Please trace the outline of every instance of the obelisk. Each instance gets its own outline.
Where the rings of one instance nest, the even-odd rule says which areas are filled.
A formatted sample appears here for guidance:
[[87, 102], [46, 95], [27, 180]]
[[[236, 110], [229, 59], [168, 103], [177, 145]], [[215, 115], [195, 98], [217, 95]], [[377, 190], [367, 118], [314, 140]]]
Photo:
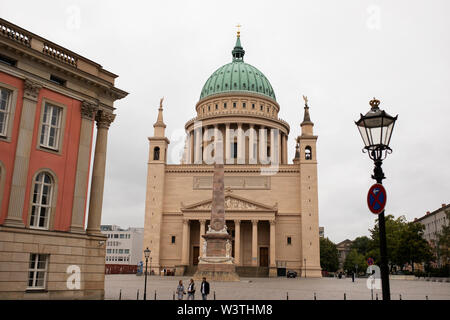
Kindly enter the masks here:
[[225, 219], [224, 173], [224, 165], [216, 162], [214, 166], [212, 203], [210, 224], [206, 233], [203, 237], [205, 241], [202, 250], [196, 274], [194, 275], [194, 279], [201, 279], [205, 276], [208, 280], [225, 281], [239, 281], [239, 276], [236, 274], [234, 260], [231, 256], [231, 236], [228, 234]]

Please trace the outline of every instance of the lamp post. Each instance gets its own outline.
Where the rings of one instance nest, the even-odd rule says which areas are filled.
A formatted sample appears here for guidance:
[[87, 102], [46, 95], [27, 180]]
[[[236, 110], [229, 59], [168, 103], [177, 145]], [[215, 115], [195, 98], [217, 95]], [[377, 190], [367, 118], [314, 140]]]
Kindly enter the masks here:
[[147, 267], [148, 261], [151, 251], [148, 247], [144, 250], [145, 259], [146, 259], [145, 276], [144, 293], [144, 300], [146, 300], [146, 296], [147, 282]]
[[[382, 180], [386, 178], [381, 167], [383, 161], [389, 153], [393, 153], [389, 145], [394, 126], [398, 116], [393, 117], [389, 115], [383, 110], [379, 110], [380, 101], [374, 98], [370, 102], [371, 109], [365, 115], [361, 115], [360, 119], [355, 122], [358, 128], [365, 145], [363, 151], [368, 153], [369, 157], [373, 160], [375, 165], [372, 177], [377, 183], [382, 184]], [[387, 252], [384, 209], [379, 215], [378, 221], [379, 223], [380, 250], [381, 266], [380, 266], [382, 286], [383, 300], [390, 300], [389, 276], [389, 272], [387, 260]]]

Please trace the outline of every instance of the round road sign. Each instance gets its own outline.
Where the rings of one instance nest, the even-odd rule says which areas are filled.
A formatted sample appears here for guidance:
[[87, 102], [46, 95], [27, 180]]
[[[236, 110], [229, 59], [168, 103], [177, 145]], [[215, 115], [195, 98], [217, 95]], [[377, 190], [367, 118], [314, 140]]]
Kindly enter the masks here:
[[386, 191], [383, 186], [384, 185], [378, 184], [373, 184], [369, 190], [367, 197], [367, 203], [370, 211], [375, 214], [379, 214], [380, 213], [384, 210], [386, 202], [387, 194], [386, 196]]

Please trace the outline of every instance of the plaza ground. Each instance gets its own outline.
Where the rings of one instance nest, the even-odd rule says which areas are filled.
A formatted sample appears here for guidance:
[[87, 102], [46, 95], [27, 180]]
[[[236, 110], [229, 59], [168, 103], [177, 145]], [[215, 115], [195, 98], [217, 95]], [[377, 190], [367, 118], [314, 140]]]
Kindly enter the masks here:
[[[289, 300], [313, 300], [315, 292], [318, 300], [322, 299], [333, 300], [343, 300], [345, 292], [347, 300], [371, 300], [371, 290], [367, 289], [365, 278], [356, 279], [354, 284], [350, 278], [343, 279], [331, 278], [297, 278], [293, 279], [283, 278], [241, 278], [241, 282], [218, 282], [210, 281], [211, 293], [208, 298], [213, 299], [214, 291], [218, 300], [277, 300], [286, 299], [288, 294]], [[402, 300], [425, 300], [427, 295], [429, 300], [450, 300], [450, 282], [435, 282], [419, 280], [390, 280], [391, 300], [399, 300], [401, 295]], [[121, 291], [121, 299], [136, 299], [139, 289], [139, 299], [143, 299], [144, 283], [144, 277], [134, 275], [105, 275], [105, 299], [118, 299]], [[186, 289], [190, 277], [172, 277], [148, 276], [147, 285], [147, 299], [154, 299], [155, 291], [157, 300], [171, 300], [180, 279], [183, 280]], [[201, 299], [199, 288], [200, 282], [196, 282], [196, 291], [195, 300]], [[375, 300], [376, 293], [381, 300], [381, 290], [374, 290], [373, 295]]]

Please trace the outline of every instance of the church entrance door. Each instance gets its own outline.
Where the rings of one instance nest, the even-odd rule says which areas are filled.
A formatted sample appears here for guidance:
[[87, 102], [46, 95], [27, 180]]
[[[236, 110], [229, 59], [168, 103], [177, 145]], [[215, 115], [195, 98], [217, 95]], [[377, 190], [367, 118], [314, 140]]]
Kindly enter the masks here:
[[199, 248], [198, 246], [194, 246], [193, 249], [193, 265], [198, 265], [199, 259], [198, 261], [199, 255]]
[[260, 266], [263, 267], [268, 267], [268, 247], [260, 247]]

